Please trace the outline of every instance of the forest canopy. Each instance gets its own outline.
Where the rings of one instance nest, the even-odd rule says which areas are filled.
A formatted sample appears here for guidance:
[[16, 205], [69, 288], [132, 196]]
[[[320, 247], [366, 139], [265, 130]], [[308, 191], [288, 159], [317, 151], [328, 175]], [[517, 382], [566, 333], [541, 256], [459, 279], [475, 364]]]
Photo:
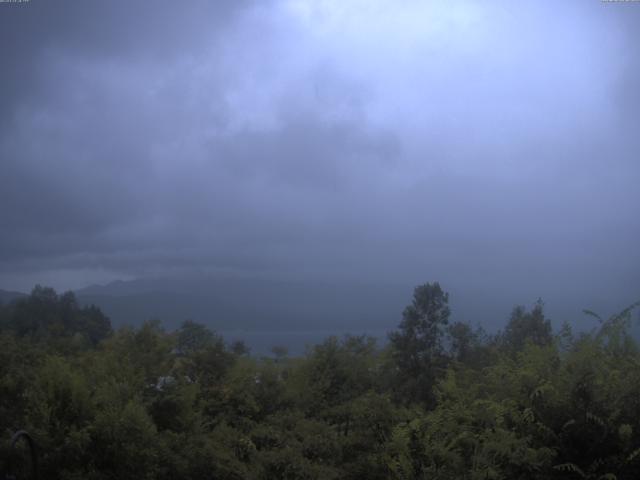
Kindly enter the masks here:
[[272, 356], [253, 357], [242, 342], [229, 343], [205, 325], [187, 320], [176, 331], [165, 331], [160, 321], [147, 321], [137, 328], [113, 329], [108, 318], [96, 307], [80, 306], [73, 293], [58, 294], [50, 288], [36, 287], [28, 297], [0, 306], [0, 432], [0, 474], [10, 456], [8, 438], [20, 428], [29, 431], [38, 445], [41, 479], [545, 479], [552, 478], [635, 479], [640, 477], [640, 350], [629, 329], [635, 304], [606, 320], [590, 312], [595, 328], [575, 334], [567, 323], [555, 332], [540, 300], [529, 309], [517, 305], [501, 332], [490, 334], [462, 322], [450, 322], [449, 296], [437, 282], [417, 286], [412, 299], [384, 346], [369, 336], [330, 337], [298, 357], [290, 357], [284, 347], [274, 347]]

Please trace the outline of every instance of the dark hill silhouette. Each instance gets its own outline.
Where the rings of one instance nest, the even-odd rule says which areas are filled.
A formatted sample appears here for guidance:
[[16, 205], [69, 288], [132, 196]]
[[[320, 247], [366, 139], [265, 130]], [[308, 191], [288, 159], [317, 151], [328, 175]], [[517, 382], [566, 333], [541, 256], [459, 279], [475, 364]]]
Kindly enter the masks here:
[[11, 302], [17, 299], [22, 298], [26, 296], [26, 294], [24, 293], [13, 291], [9, 291], [0, 289], [0, 303], [2, 304], [6, 304]]
[[242, 329], [251, 330], [343, 330], [392, 329], [411, 291], [404, 286], [387, 286], [350, 283], [307, 282], [241, 277], [192, 276], [176, 278], [152, 278], [115, 282], [102, 286], [92, 286], [76, 291], [79, 301], [84, 304], [96, 304], [110, 317], [114, 325], [137, 324], [147, 319], [159, 317], [168, 328], [173, 328], [186, 319], [196, 320], [218, 330]]

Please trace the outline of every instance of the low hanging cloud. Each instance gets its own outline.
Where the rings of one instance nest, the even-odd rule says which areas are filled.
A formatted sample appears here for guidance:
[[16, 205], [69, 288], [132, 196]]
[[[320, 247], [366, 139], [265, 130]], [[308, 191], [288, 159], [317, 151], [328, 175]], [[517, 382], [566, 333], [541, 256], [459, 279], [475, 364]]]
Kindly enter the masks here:
[[0, 287], [23, 288], [38, 278], [53, 279], [60, 286], [81, 286], [82, 282], [142, 276], [181, 269], [225, 269], [309, 277], [369, 279], [407, 284], [437, 278], [456, 288], [511, 292], [514, 301], [564, 289], [581, 298], [612, 296], [616, 302], [630, 300], [640, 290], [638, 141], [640, 8], [608, 2], [534, 2], [518, 6], [502, 2], [326, 2], [295, 1], [87, 2], [33, 0], [26, 4], [0, 4], [0, 48], [4, 73], [0, 79], [0, 218]]

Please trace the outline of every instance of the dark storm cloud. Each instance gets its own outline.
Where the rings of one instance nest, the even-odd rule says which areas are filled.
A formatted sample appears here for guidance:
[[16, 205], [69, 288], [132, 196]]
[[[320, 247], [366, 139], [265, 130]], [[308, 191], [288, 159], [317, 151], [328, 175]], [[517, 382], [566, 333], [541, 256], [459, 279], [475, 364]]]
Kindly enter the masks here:
[[[348, 186], [358, 162], [374, 161], [366, 167], [370, 172], [383, 165], [398, 148], [393, 137], [379, 129], [369, 133], [361, 118], [325, 119], [313, 110], [292, 108], [286, 94], [277, 108], [277, 125], [265, 129], [233, 128], [227, 119], [229, 107], [222, 96], [228, 90], [216, 71], [201, 72], [198, 63], [178, 61], [147, 67], [142, 77], [125, 62], [97, 61], [59, 54], [50, 59], [48, 70], [58, 80], [49, 84], [49, 96], [32, 110], [25, 109], [14, 121], [15, 129], [3, 138], [2, 153], [6, 173], [3, 203], [7, 235], [3, 237], [3, 262], [41, 269], [43, 260], [68, 266], [88, 259], [114, 267], [138, 268], [155, 255], [168, 265], [210, 261], [216, 265], [263, 264], [273, 242], [294, 241], [306, 236], [318, 210], [330, 212], [336, 205], [332, 195]], [[326, 198], [299, 202], [308, 190], [327, 191]], [[346, 102], [357, 110], [357, 94], [346, 88]], [[334, 102], [341, 91], [322, 97], [322, 101]], [[319, 89], [311, 88], [313, 102]], [[158, 84], [146, 85], [150, 78]], [[307, 208], [315, 202], [317, 210]], [[315, 73], [308, 79], [313, 85]]]
[[503, 292], [516, 303], [571, 290], [579, 301], [618, 292], [614, 302], [630, 301], [638, 291], [640, 178], [638, 120], [640, 105], [640, 6], [607, 2], [534, 2], [518, 5], [501, 2], [334, 2], [280, 1], [266, 2], [45, 2], [33, 0], [25, 4], [0, 4], [0, 44], [3, 72], [0, 76], [0, 217], [0, 282], [20, 284], [52, 272], [96, 271], [95, 279], [144, 275], [150, 272], [209, 268], [249, 271], [295, 272], [299, 275], [370, 277], [409, 284], [438, 278], [459, 292]]
[[[123, 255], [129, 264], [138, 264], [130, 255], [136, 252], [145, 262], [149, 251], [178, 251], [183, 253], [163, 255], [163, 261], [176, 257], [212, 258], [225, 264], [234, 258], [256, 257], [251, 252], [259, 243], [268, 251], [270, 241], [300, 237], [307, 224], [300, 209], [287, 213], [294, 194], [305, 195], [304, 188], [328, 188], [334, 192], [354, 172], [352, 158], [388, 157], [396, 147], [389, 134], [371, 135], [363, 125], [346, 120], [325, 121], [313, 111], [297, 111], [290, 106], [281, 106], [280, 125], [267, 131], [251, 130], [228, 131], [225, 77], [217, 72], [217, 58], [210, 71], [197, 63], [210, 53], [233, 56], [235, 51], [225, 52], [215, 28], [220, 26], [220, 18], [230, 18], [227, 6], [218, 3], [214, 10], [196, 2], [180, 9], [173, 4], [159, 5], [148, 16], [142, 3], [105, 9], [103, 2], [79, 6], [72, 2], [61, 4], [59, 9], [41, 8], [21, 25], [31, 35], [24, 49], [39, 53], [39, 68], [48, 75], [37, 78], [43, 96], [35, 106], [23, 100], [1, 145], [5, 171], [2, 201], [6, 232], [2, 240], [2, 262], [33, 268], [56, 257], [67, 266], [73, 254], [100, 258], [120, 268]], [[259, 235], [244, 247], [249, 250], [235, 255], [228, 247], [241, 248], [254, 227]], [[190, 53], [180, 57], [178, 46], [191, 45]], [[323, 101], [335, 101], [335, 93], [324, 94]], [[95, 32], [86, 26], [104, 19]], [[206, 252], [217, 247], [225, 253], [211, 255]], [[347, 90], [348, 103], [359, 95]], [[172, 18], [168, 30], [160, 20]], [[136, 62], [144, 62], [142, 76]], [[185, 20], [197, 20], [187, 28]], [[312, 95], [322, 95], [316, 86]], [[160, 58], [159, 51], [171, 59]]]
[[48, 71], [47, 56], [62, 52], [93, 59], [112, 60], [125, 57], [141, 63], [171, 58], [209, 40], [211, 33], [224, 28], [249, 2], [242, 0], [222, 0], [214, 2], [195, 0], [186, 3], [166, 0], [155, 1], [151, 4], [141, 0], [124, 1], [120, 0], [105, 2], [97, 0], [78, 1], [72, 0], [47, 1], [35, 0], [26, 5], [4, 5], [0, 15], [0, 55], [4, 72], [0, 78], [0, 121], [5, 122], [15, 113], [15, 108], [24, 103], [37, 104], [48, 93], [52, 72]]

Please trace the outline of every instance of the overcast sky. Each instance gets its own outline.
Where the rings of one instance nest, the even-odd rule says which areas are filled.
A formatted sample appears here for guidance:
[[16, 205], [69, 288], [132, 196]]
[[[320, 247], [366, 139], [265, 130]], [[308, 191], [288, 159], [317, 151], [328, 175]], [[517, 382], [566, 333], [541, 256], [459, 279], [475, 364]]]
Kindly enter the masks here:
[[37, 282], [63, 289], [112, 280], [195, 270], [304, 278], [337, 278], [407, 284], [438, 280], [453, 291], [506, 292], [506, 302], [561, 297], [624, 305], [640, 297], [640, 2], [564, 1], [263, 0], [167, 1], [31, 0], [25, 3], [0, 3], [0, 288], [28, 290]]

